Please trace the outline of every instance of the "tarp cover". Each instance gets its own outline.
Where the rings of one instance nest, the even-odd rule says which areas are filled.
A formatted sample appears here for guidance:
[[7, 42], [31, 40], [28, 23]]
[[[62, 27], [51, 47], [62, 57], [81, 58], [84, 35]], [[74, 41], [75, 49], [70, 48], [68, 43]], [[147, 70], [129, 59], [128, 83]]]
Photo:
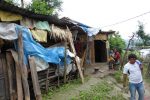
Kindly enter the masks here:
[[[45, 48], [40, 44], [33, 39], [32, 36], [31, 31], [29, 29], [19, 25], [11, 23], [12, 24], [6, 23], [0, 23], [0, 38], [8, 40], [14, 40], [18, 38], [19, 31], [21, 31], [23, 38], [23, 45], [25, 57], [25, 61], [27, 64], [27, 59], [29, 55], [32, 56], [36, 56], [41, 58], [48, 63], [52, 63], [62, 65], [64, 64], [64, 54], [65, 48], [63, 47], [46, 48]], [[68, 65], [71, 61], [71, 59], [69, 55], [67, 55], [67, 63]], [[17, 48], [17, 43], [15, 43], [16, 45]]]
[[[64, 59], [63, 61], [64, 57], [64, 53], [65, 49], [64, 47], [46, 48], [45, 48], [37, 42], [33, 40], [35, 39], [32, 38], [32, 35], [29, 29], [26, 28], [18, 25], [16, 25], [16, 31], [18, 34], [20, 29], [21, 30], [23, 38], [23, 45], [24, 51], [26, 58], [30, 55], [31, 56], [37, 56], [41, 58], [47, 62], [57, 64], [63, 65]], [[67, 57], [67, 63], [68, 65], [71, 61], [70, 57], [68, 55]]]
[[88, 28], [83, 26], [79, 26], [89, 35], [87, 36], [92, 36], [98, 34], [98, 33], [100, 29], [96, 28]]

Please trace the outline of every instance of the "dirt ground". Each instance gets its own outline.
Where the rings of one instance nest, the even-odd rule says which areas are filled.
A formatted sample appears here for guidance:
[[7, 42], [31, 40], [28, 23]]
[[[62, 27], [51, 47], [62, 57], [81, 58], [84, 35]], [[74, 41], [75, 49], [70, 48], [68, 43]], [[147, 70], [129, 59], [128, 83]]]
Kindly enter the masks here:
[[[91, 86], [95, 85], [105, 79], [107, 82], [112, 83], [114, 84], [116, 91], [118, 91], [122, 92], [124, 97], [128, 100], [130, 95], [129, 93], [123, 93], [122, 90], [122, 84], [118, 84], [112, 76], [111, 75], [115, 72], [113, 71], [109, 71], [108, 69], [108, 65], [105, 63], [99, 63], [101, 64], [97, 64], [90, 66], [86, 67], [85, 70], [85, 75], [88, 76], [86, 75], [90, 76], [90, 79], [86, 82], [85, 83], [80, 85], [77, 87], [65, 92], [59, 92], [52, 97], [51, 100], [70, 100], [71, 98], [79, 95], [80, 91], [86, 91], [90, 90]], [[145, 82], [144, 81], [145, 87], [145, 99], [143, 100], [150, 100], [150, 84], [149, 84]], [[100, 70], [96, 73], [95, 73], [94, 69], [96, 68]]]

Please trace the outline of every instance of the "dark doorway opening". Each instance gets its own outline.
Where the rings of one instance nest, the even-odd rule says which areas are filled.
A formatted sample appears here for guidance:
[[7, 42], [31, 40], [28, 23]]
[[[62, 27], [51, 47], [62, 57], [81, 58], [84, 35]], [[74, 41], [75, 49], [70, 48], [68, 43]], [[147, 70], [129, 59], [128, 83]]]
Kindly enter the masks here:
[[94, 40], [95, 56], [95, 62], [98, 62], [96, 63], [101, 62], [106, 62], [107, 60], [107, 54], [106, 45], [105, 41], [98, 40]]

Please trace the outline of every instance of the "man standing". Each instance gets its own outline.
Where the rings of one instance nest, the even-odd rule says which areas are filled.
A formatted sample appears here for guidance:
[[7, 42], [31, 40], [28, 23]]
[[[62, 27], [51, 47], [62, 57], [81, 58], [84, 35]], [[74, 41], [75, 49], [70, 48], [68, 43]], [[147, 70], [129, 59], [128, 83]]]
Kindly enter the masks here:
[[144, 100], [144, 88], [142, 74], [142, 70], [141, 63], [139, 64], [140, 63], [136, 60], [137, 58], [138, 57], [134, 54], [130, 54], [128, 57], [129, 62], [124, 66], [123, 71], [123, 87], [125, 88], [127, 85], [127, 75], [129, 78], [129, 87], [130, 93], [131, 97], [130, 95], [130, 100], [136, 100], [135, 98], [136, 94], [136, 90], [138, 92], [139, 98], [138, 100]]

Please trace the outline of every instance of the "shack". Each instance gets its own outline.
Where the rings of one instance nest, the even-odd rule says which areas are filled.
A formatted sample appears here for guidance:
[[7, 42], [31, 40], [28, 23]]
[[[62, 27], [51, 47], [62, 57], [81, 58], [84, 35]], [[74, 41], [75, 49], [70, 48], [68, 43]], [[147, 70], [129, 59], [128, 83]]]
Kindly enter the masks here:
[[74, 42], [78, 56], [82, 59], [82, 63], [84, 62], [86, 64], [91, 64], [98, 63], [107, 62], [107, 60], [109, 56], [109, 46], [108, 37], [110, 34], [114, 34], [116, 32], [114, 31], [102, 31], [98, 28], [94, 28], [79, 22], [78, 22], [66, 17], [65, 17], [60, 20], [62, 20], [67, 22], [71, 24], [74, 24], [74, 26], [70, 27], [71, 32], [72, 31]]
[[[42, 99], [41, 94], [41, 90], [43, 87], [47, 90], [52, 79], [55, 79], [58, 85], [60, 81], [60, 72], [62, 71], [64, 82], [67, 74], [68, 76], [71, 71], [78, 71], [83, 83], [84, 81], [83, 76], [73, 43], [72, 34], [68, 28], [75, 24], [67, 23], [64, 21], [59, 20], [57, 17], [53, 16], [37, 14], [24, 9], [18, 7], [1, 0], [0, 3], [0, 64], [1, 62], [0, 69], [0, 100], [24, 100], [22, 99], [28, 100], [32, 99], [40, 100]], [[75, 59], [75, 64], [73, 63], [72, 58]], [[76, 64], [76, 70], [74, 67]]]

